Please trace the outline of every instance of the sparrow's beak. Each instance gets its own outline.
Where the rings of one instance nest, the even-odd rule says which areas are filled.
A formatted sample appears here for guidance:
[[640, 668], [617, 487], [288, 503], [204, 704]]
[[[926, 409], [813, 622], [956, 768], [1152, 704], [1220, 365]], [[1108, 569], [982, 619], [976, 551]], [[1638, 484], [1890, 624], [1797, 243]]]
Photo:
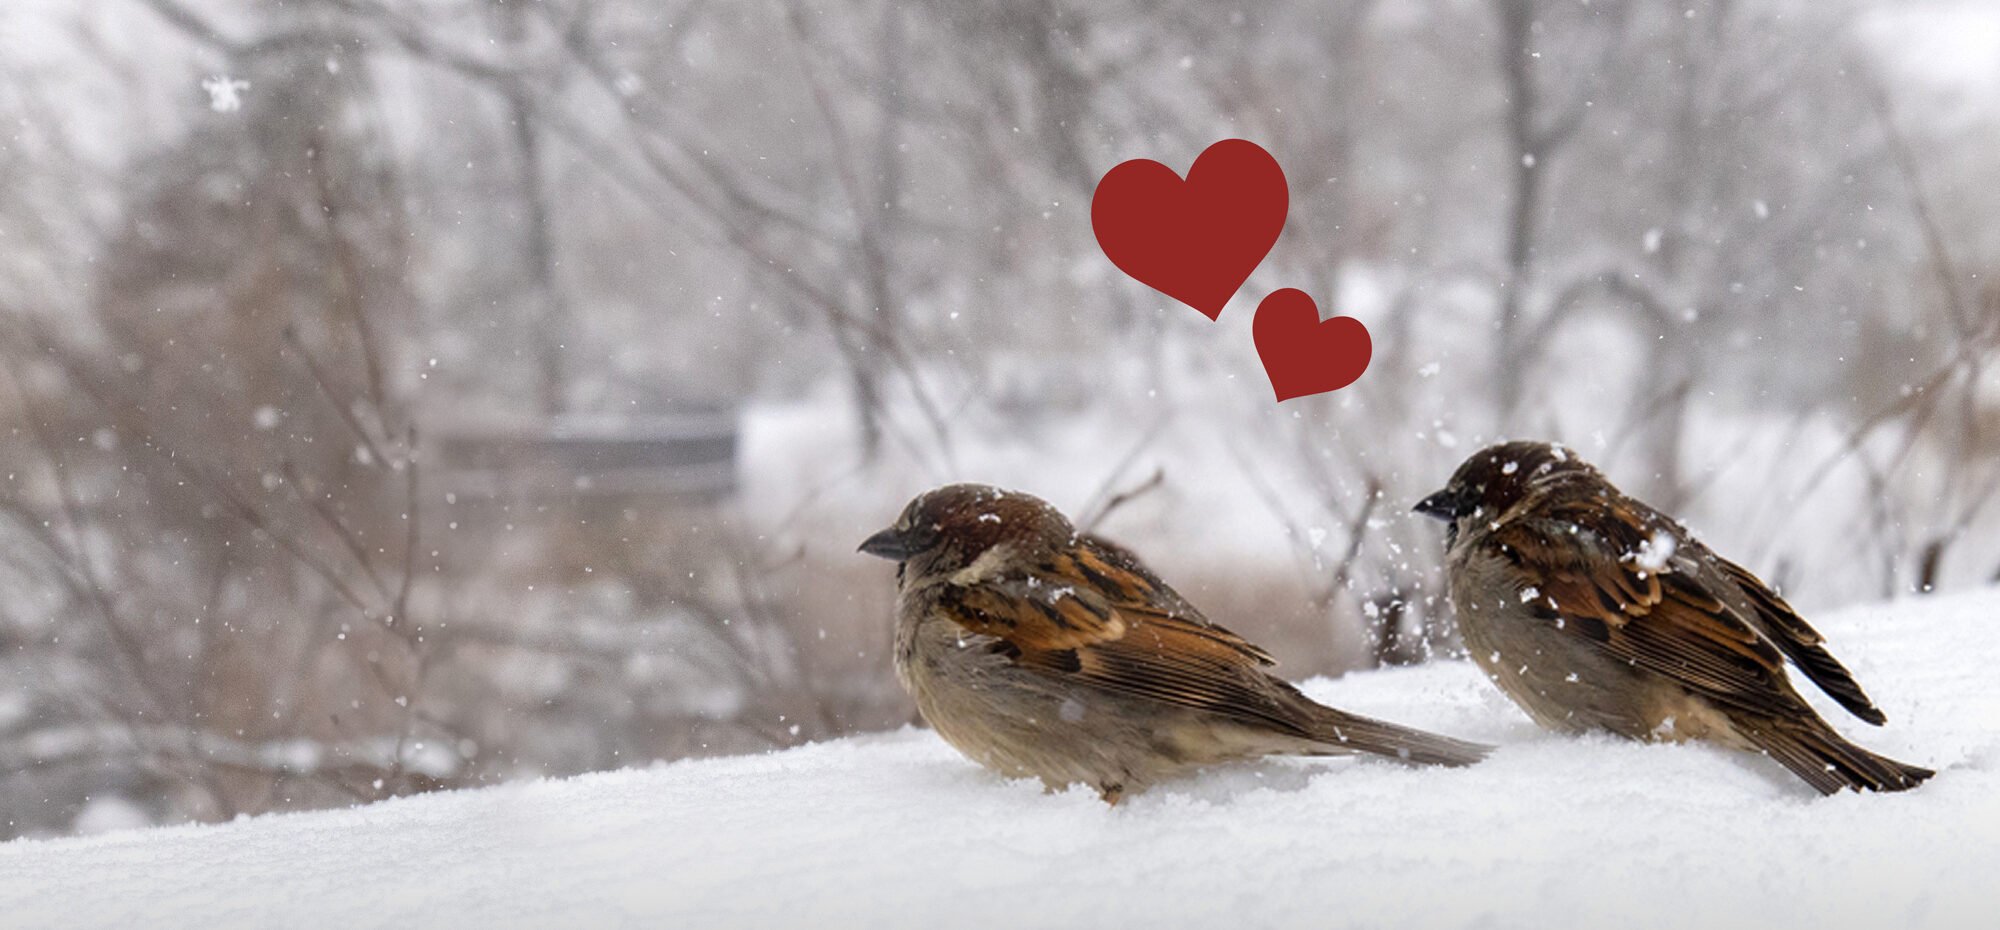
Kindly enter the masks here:
[[902, 536], [893, 527], [876, 533], [864, 541], [856, 551], [899, 562], [906, 560], [910, 554]]
[[1439, 491], [1425, 498], [1415, 505], [1412, 511], [1448, 522], [1454, 520], [1459, 514], [1461, 508], [1456, 495], [1448, 489]]

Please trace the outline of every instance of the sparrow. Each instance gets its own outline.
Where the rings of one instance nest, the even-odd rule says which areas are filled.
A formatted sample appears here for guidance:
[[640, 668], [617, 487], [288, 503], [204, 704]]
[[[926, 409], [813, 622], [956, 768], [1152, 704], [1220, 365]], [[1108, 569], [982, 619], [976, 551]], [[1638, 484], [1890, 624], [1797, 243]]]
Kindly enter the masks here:
[[894, 662], [900, 681], [934, 731], [967, 757], [1009, 778], [1038, 778], [1049, 791], [1080, 783], [1095, 789], [1106, 803], [1203, 766], [1276, 754], [1327, 755], [1367, 752], [1415, 763], [1467, 766], [1491, 749], [1322, 706], [1266, 670], [1275, 662], [1266, 651], [1210, 621], [1127, 550], [1076, 529], [1062, 513], [1038, 497], [982, 485], [954, 483], [911, 500], [894, 524], [866, 539], [858, 551], [898, 562]]
[[1446, 522], [1447, 586], [1462, 637], [1473, 659], [1491, 680], [1543, 727], [1560, 732], [1607, 731], [1644, 742], [1702, 740], [1768, 755], [1824, 795], [1848, 788], [1890, 792], [1914, 787], [1935, 773], [1872, 753], [1842, 738], [1792, 687], [1785, 668], [1787, 660], [1850, 713], [1876, 726], [1886, 719], [1811, 626], [1756, 575], [1709, 550], [1676, 521], [1623, 493], [1566, 447], [1540, 442], [1507, 442], [1477, 452], [1461, 465], [1444, 489], [1423, 499], [1414, 510]]

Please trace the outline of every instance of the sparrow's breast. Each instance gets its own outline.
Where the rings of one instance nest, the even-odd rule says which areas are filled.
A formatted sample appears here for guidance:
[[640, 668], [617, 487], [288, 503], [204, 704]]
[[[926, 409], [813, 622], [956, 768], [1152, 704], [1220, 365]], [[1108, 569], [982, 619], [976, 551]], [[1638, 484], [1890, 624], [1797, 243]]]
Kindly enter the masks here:
[[1481, 549], [1462, 547], [1448, 561], [1450, 593], [1461, 636], [1471, 658], [1494, 684], [1542, 727], [1559, 732], [1606, 730], [1641, 739], [1658, 724], [1664, 693], [1657, 682], [1578, 636], [1563, 617], [1538, 614], [1528, 602], [1536, 600], [1517, 567], [1504, 558]]

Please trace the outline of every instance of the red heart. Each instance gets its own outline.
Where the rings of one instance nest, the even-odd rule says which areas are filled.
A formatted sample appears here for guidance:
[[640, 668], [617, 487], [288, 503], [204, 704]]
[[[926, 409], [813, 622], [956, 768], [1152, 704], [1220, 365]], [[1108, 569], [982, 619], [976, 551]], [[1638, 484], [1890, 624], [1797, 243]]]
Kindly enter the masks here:
[[1260, 303], [1252, 324], [1253, 340], [1273, 386], [1278, 401], [1337, 390], [1354, 382], [1366, 371], [1372, 355], [1372, 342], [1365, 325], [1352, 317], [1340, 316], [1321, 321], [1317, 305], [1307, 293], [1288, 287], [1270, 294]]
[[1128, 160], [1112, 168], [1099, 182], [1092, 200], [1092, 226], [1101, 247], [1112, 263], [1131, 277], [1199, 310], [1213, 320], [1274, 245], [1285, 223], [1289, 193], [1281, 167], [1262, 147], [1244, 140], [1232, 139], [1211, 144], [1193, 163], [1184, 182], [1166, 165], [1147, 159]]

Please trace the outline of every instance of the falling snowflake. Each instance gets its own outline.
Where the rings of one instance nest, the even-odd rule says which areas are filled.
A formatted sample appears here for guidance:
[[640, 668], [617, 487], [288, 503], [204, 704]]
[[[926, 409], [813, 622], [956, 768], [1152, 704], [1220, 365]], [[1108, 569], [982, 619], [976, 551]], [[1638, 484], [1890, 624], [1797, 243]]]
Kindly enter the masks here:
[[1666, 568], [1669, 561], [1676, 551], [1676, 542], [1670, 534], [1662, 530], [1653, 533], [1634, 555], [1637, 564], [1648, 571], [1659, 572]]
[[214, 75], [202, 80], [200, 85], [209, 95], [209, 105], [212, 110], [219, 113], [234, 112], [240, 110], [242, 103], [242, 94], [250, 88], [249, 81], [224, 75]]

